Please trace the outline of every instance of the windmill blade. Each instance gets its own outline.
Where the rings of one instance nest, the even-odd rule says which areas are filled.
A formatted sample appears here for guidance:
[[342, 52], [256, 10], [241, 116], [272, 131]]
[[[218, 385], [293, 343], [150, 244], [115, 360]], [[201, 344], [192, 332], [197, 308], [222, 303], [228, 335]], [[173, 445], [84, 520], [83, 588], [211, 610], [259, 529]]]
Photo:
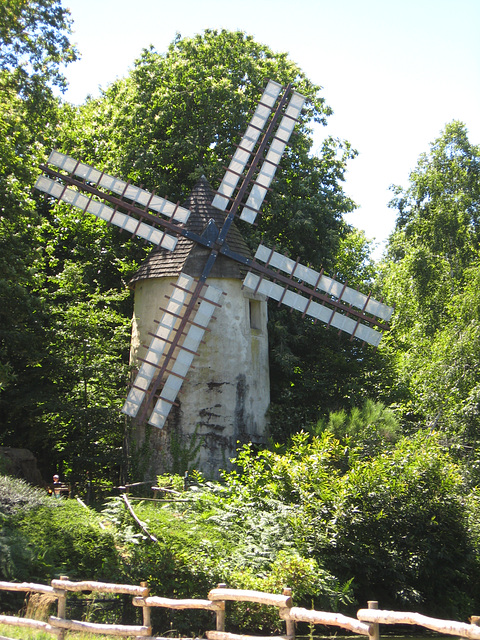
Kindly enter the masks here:
[[194, 283], [194, 279], [184, 274], [180, 274], [173, 292], [170, 297], [168, 304], [161, 320], [157, 326], [155, 334], [151, 341], [144, 361], [141, 365], [134, 382], [129, 392], [122, 411], [132, 417], [136, 416], [145, 398], [147, 392], [154, 378], [158, 373], [158, 367], [175, 325], [189, 293]]
[[[149, 419], [149, 423], [158, 428], [162, 428], [195, 356], [214, 311], [219, 305], [222, 294], [221, 290], [211, 285], [205, 285], [198, 307], [192, 319], [189, 320], [190, 326], [182, 343], [178, 342], [178, 355], [167, 365], [171, 368]], [[143, 363], [131, 388], [122, 411], [131, 417], [135, 417], [148, 396], [150, 386], [161, 370], [166, 371], [166, 363], [164, 357], [166, 347], [174, 330], [188, 297], [192, 293], [195, 280], [184, 274], [180, 275], [161, 321], [152, 340]]]
[[[256, 293], [260, 293], [315, 319], [348, 333], [352, 336], [375, 346], [379, 345], [383, 330], [387, 328], [382, 322], [388, 322], [394, 309], [310, 268], [304, 266], [260, 244], [254, 258], [265, 263], [265, 268], [255, 262], [249, 266], [257, 269], [262, 275], [249, 272], [244, 280], [244, 286]], [[292, 287], [303, 292], [297, 293], [287, 288]], [[272, 281], [276, 279], [284, 282], [285, 286]], [[283, 277], [278, 271], [282, 271], [288, 275]], [[272, 280], [265, 280], [264, 275], [267, 275]], [[311, 285], [311, 289], [306, 287], [304, 283]], [[376, 325], [378, 330], [368, 325]]]
[[283, 116], [279, 126], [271, 142], [268, 152], [253, 186], [248, 199], [244, 207], [240, 216], [241, 219], [253, 224], [276, 172], [278, 166], [302, 109], [305, 102], [305, 97], [297, 92], [293, 92], [291, 98]]
[[203, 294], [203, 298], [196, 313], [177, 357], [148, 421], [148, 423], [159, 428], [163, 427], [186, 375], [191, 365], [209, 323], [215, 310], [218, 306], [223, 292], [210, 284]]
[[222, 211], [226, 209], [230, 199], [236, 188], [238, 183], [258, 141], [260, 135], [264, 128], [282, 88], [280, 84], [274, 81], [270, 80], [266, 87], [254, 114], [225, 174], [217, 194], [211, 204]]
[[342, 314], [297, 293], [288, 290], [284, 287], [280, 285], [264, 279], [257, 275], [250, 272], [246, 277], [243, 285], [247, 288], [264, 295], [301, 312], [303, 315], [307, 315], [325, 323], [329, 326], [333, 326], [357, 338], [374, 346], [378, 346], [382, 337], [382, 333], [367, 326], [354, 319]]
[[91, 213], [100, 219], [104, 220], [143, 238], [151, 243], [172, 251], [176, 248], [177, 239], [161, 230], [144, 222], [141, 222], [131, 216], [113, 209], [107, 205], [81, 193], [65, 186], [44, 176], [40, 176], [35, 184], [35, 188], [43, 192], [69, 204], [85, 212]]
[[190, 214], [190, 211], [167, 200], [128, 183], [118, 178], [111, 176], [100, 171], [89, 165], [80, 162], [69, 156], [56, 151], [52, 151], [49, 158], [48, 163], [97, 186], [117, 194], [122, 197], [137, 203], [151, 210], [182, 223], [186, 223]]
[[378, 301], [354, 289], [347, 287], [334, 279], [324, 275], [308, 267], [306, 267], [283, 255], [270, 249], [263, 245], [259, 245], [254, 258], [265, 263], [269, 266], [276, 268], [284, 272], [300, 281], [307, 283], [335, 298], [338, 302], [344, 302], [372, 315], [377, 317], [386, 322], [390, 321], [394, 308]]

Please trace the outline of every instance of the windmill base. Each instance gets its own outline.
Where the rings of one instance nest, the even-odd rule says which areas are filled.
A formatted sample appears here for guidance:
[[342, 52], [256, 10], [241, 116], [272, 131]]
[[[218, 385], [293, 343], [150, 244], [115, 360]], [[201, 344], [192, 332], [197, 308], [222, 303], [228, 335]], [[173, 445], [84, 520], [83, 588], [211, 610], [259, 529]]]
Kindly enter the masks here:
[[[215, 480], [220, 479], [222, 470], [229, 470], [233, 467], [232, 460], [236, 456], [237, 450], [245, 444], [251, 442], [259, 446], [266, 444], [266, 424], [257, 425], [246, 410], [245, 401], [248, 396], [245, 376], [239, 375], [235, 389], [236, 401], [230, 424], [226, 424], [225, 417], [222, 413], [222, 405], [218, 404], [199, 411], [199, 419], [192, 429], [185, 428], [185, 424], [182, 418], [182, 404], [178, 407], [174, 407], [163, 429], [158, 429], [149, 425], [136, 425], [134, 436], [134, 448], [137, 452], [141, 467], [140, 472], [145, 477], [152, 478], [159, 474], [172, 473], [183, 475], [187, 470], [190, 474], [193, 470], [200, 471], [205, 478]], [[209, 387], [213, 396], [224, 393], [227, 383], [212, 383]]]

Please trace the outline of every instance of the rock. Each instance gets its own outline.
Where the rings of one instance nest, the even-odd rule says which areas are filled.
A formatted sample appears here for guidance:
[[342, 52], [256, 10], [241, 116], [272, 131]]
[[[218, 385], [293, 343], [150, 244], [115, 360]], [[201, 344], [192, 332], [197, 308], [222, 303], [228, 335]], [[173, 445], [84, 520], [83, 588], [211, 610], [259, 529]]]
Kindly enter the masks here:
[[2, 473], [23, 479], [30, 484], [42, 487], [46, 485], [37, 467], [37, 462], [35, 457], [32, 452], [26, 449], [4, 447], [0, 447], [0, 473]]

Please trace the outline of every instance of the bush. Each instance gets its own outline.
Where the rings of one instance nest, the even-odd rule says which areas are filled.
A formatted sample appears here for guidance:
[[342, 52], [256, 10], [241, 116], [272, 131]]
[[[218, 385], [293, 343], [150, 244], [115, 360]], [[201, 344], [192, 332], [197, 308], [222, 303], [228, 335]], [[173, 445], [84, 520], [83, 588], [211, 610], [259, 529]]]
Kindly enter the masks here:
[[22, 511], [27, 511], [41, 505], [48, 504], [48, 497], [45, 491], [30, 485], [23, 480], [7, 476], [0, 476], [0, 514], [9, 515]]
[[340, 578], [354, 577], [355, 592], [361, 603], [370, 599], [379, 600], [382, 608], [411, 609], [431, 615], [465, 618], [476, 610], [478, 559], [465, 506], [463, 479], [459, 470], [434, 434], [419, 433], [416, 437], [401, 440], [393, 451], [367, 461], [358, 461], [337, 485], [338, 495], [330, 523], [330, 547], [327, 567]]
[[[303, 515], [298, 513], [298, 505], [287, 504], [242, 482], [243, 477], [231, 473], [225, 486], [209, 483], [181, 495], [190, 502], [173, 502], [161, 505], [144, 502], [135, 502], [135, 513], [159, 542], [155, 543], [149, 537], [141, 536], [134, 541], [129, 528], [130, 517], [124, 510], [122, 518], [110, 504], [108, 508], [109, 515], [125, 533], [128, 540], [128, 558], [124, 555], [130, 581], [137, 583], [141, 580], [147, 580], [154, 594], [174, 598], [204, 598], [210, 589], [222, 582], [233, 588], [257, 589], [280, 594], [285, 586], [292, 587], [296, 605], [311, 606], [313, 600], [320, 607], [333, 609], [350, 601], [349, 585], [342, 585], [316, 559], [305, 556], [298, 548], [304, 543], [296, 538], [295, 523]], [[242, 631], [278, 632], [282, 623], [275, 608], [237, 603], [230, 606], [228, 625]], [[154, 611], [152, 620], [155, 627], [167, 630], [171, 627], [183, 634], [209, 629], [213, 623], [210, 613], [195, 613], [180, 616], [170, 611]], [[247, 446], [242, 455], [245, 466], [254, 465], [253, 454]], [[259, 461], [257, 482], [261, 484]], [[249, 478], [254, 483], [254, 477], [250, 473]]]
[[0, 511], [2, 528], [0, 532], [0, 573], [1, 579], [21, 581], [25, 580], [47, 583], [63, 574], [73, 579], [106, 579], [118, 574], [119, 562], [113, 534], [100, 528], [98, 515], [91, 510], [87, 510], [74, 501], [53, 498], [19, 480], [5, 477], [0, 480]]

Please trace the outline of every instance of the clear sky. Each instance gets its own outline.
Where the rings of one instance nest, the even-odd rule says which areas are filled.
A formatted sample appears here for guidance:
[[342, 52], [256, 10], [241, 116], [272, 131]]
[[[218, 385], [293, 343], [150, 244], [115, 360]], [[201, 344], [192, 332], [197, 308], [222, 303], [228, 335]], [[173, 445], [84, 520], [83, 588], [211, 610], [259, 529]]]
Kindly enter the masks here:
[[88, 94], [95, 96], [118, 77], [126, 75], [143, 49], [151, 44], [162, 54], [177, 34], [190, 36], [208, 29], [240, 29], [276, 51], [287, 52], [313, 82], [322, 86], [325, 100], [335, 110], [327, 126], [315, 130], [315, 147], [319, 147], [323, 136], [330, 135], [349, 140], [360, 154], [349, 166], [344, 189], [360, 207], [346, 219], [378, 242], [377, 258], [395, 220], [395, 212], [386, 206], [392, 195], [388, 188], [392, 184], [407, 185], [409, 172], [415, 167], [418, 157], [440, 133], [446, 123], [456, 119], [466, 123], [472, 143], [480, 145], [480, 0], [167, 0], [63, 0], [73, 17], [73, 38], [83, 58], [68, 67], [66, 74], [70, 84], [66, 99], [80, 104]]

